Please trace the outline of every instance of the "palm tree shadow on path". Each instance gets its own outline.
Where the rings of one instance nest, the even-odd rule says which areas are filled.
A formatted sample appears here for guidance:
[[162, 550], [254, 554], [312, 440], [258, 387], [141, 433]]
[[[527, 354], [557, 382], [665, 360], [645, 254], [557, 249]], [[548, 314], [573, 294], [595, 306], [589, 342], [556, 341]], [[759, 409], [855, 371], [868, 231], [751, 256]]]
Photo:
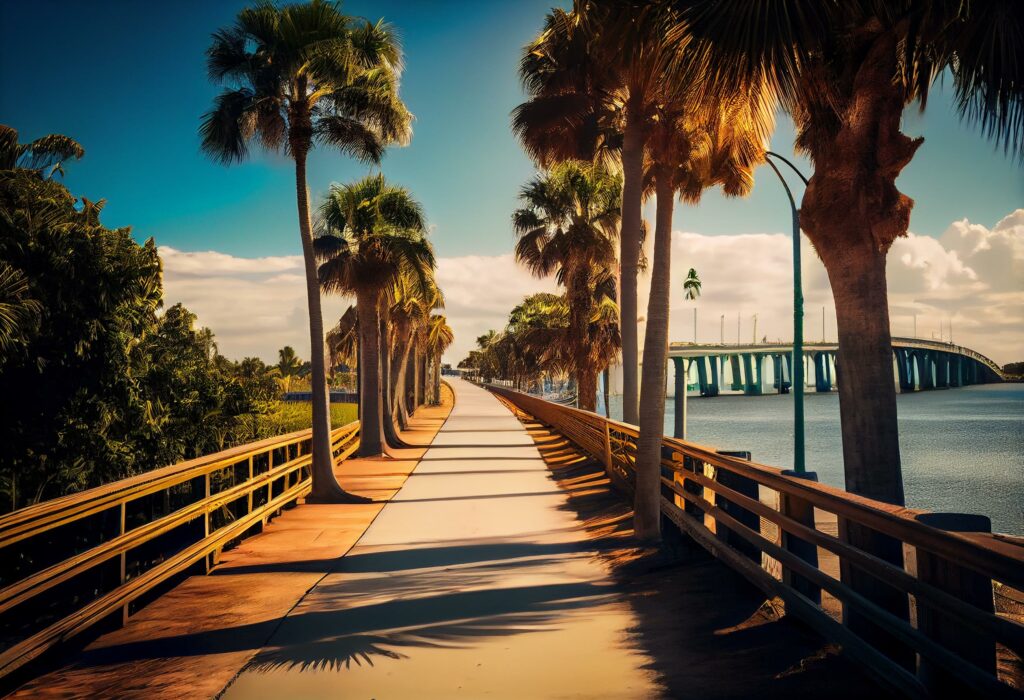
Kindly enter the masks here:
[[638, 622], [629, 632], [638, 648], [652, 659], [646, 668], [656, 673], [665, 697], [724, 698], [761, 697], [827, 697], [835, 699], [889, 696], [884, 690], [866, 678], [861, 669], [839, 654], [837, 649], [798, 623], [781, 616], [761, 592], [673, 527], [665, 529], [665, 543], [658, 549], [637, 549], [632, 539], [632, 510], [622, 495], [613, 489], [601, 465], [577, 452], [574, 446], [527, 416], [518, 414], [548, 465], [553, 479], [570, 494], [565, 508], [575, 513], [587, 532], [604, 543], [597, 554], [611, 570]]

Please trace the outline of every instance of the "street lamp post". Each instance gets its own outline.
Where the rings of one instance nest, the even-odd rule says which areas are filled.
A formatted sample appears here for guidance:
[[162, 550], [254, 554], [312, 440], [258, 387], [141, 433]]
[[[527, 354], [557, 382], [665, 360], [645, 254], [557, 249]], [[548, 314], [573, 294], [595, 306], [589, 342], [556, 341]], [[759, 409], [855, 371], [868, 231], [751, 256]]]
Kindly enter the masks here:
[[772, 158], [778, 159], [790, 167], [806, 186], [809, 180], [787, 159], [769, 150], [766, 154], [766, 161], [781, 181], [790, 203], [792, 215], [793, 263], [793, 361], [791, 365], [793, 369], [794, 405], [794, 471], [798, 474], [806, 473], [805, 458], [804, 405], [803, 326], [803, 302], [801, 272], [801, 246], [799, 212], [791, 189]]

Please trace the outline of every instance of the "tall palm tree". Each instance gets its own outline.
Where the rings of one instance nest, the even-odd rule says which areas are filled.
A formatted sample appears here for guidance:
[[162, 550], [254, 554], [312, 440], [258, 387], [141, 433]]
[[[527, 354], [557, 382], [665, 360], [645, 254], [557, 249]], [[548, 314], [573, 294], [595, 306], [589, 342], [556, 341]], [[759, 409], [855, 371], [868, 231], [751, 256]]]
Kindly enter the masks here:
[[320, 284], [325, 291], [355, 295], [359, 325], [361, 422], [359, 455], [364, 456], [380, 455], [384, 450], [384, 411], [382, 385], [382, 354], [387, 351], [385, 338], [381, 338], [381, 318], [387, 292], [402, 275], [408, 275], [419, 283], [427, 296], [430, 292], [435, 261], [432, 247], [425, 237], [425, 220], [421, 207], [405, 189], [388, 184], [382, 175], [375, 175], [347, 185], [334, 185], [320, 208], [319, 230], [315, 243], [316, 252], [322, 263], [319, 269]]
[[513, 128], [532, 157], [543, 165], [571, 158], [599, 156], [616, 157], [622, 168], [620, 255], [620, 305], [623, 375], [623, 420], [636, 424], [638, 417], [637, 275], [640, 268], [643, 237], [644, 155], [654, 123], [662, 81], [674, 58], [670, 45], [665, 41], [673, 14], [665, 3], [653, 3], [642, 0], [575, 0], [572, 11], [551, 10], [540, 35], [525, 48], [519, 71], [530, 99], [513, 112]]
[[0, 170], [26, 169], [38, 172], [41, 176], [52, 177], [54, 173], [64, 174], [63, 161], [82, 158], [86, 152], [80, 144], [67, 136], [56, 134], [47, 135], [26, 144], [20, 144], [17, 130], [5, 125], [0, 125]]
[[[686, 64], [681, 61], [679, 65], [683, 78], [672, 79], [667, 75], [663, 83], [666, 87], [648, 148], [647, 170], [655, 188], [657, 206], [651, 281], [643, 359], [635, 502], [634, 530], [639, 538], [653, 540], [660, 538], [661, 443], [664, 431], [665, 398], [671, 273], [671, 230], [675, 198], [677, 194], [686, 202], [697, 203], [705, 189], [720, 185], [727, 196], [743, 196], [753, 187], [753, 169], [763, 160], [766, 135], [774, 125], [774, 102], [770, 93], [759, 86], [714, 95], [714, 99], [703, 98], [693, 89], [698, 79], [687, 75]], [[695, 296], [699, 291], [699, 281], [692, 269], [687, 291]]]
[[580, 409], [593, 411], [596, 407], [597, 377], [604, 368], [591, 363], [589, 330], [595, 307], [594, 292], [599, 280], [595, 272], [614, 268], [616, 229], [620, 214], [621, 181], [599, 166], [569, 160], [552, 168], [549, 173], [534, 178], [521, 190], [520, 199], [526, 206], [513, 213], [513, 227], [519, 238], [516, 247], [516, 258], [536, 275], [542, 277], [554, 274], [567, 291], [573, 349], [570, 369], [577, 383]]
[[1024, 50], [1024, 4], [1013, 0], [960, 3], [937, 0], [857, 0], [823, 3], [752, 3], [737, 1], [684, 3], [688, 30], [702, 39], [720, 81], [743, 84], [753, 75], [766, 75], [796, 124], [796, 148], [810, 157], [815, 167], [800, 208], [801, 225], [827, 269], [835, 301], [839, 333], [840, 395], [846, 490], [898, 505], [904, 504], [897, 426], [885, 268], [887, 252], [896, 239], [906, 234], [913, 201], [896, 188], [896, 179], [922, 144], [923, 138], [909, 138], [900, 131], [903, 110], [916, 100], [923, 110], [932, 84], [944, 73], [951, 73], [959, 113], [1009, 150], [1024, 153], [1024, 63], [1018, 58]]
[[372, 23], [343, 15], [337, 4], [323, 0], [311, 0], [307, 3], [278, 6], [266, 1], [240, 11], [233, 26], [216, 31], [206, 56], [210, 80], [229, 85], [215, 100], [213, 109], [204, 115], [200, 129], [203, 151], [224, 164], [245, 160], [253, 141], [269, 150], [288, 154], [294, 160], [298, 217], [305, 269], [310, 332], [313, 406], [313, 484], [310, 500], [354, 500], [338, 486], [333, 471], [322, 315], [306, 178], [306, 156], [315, 145], [329, 146], [363, 162], [378, 163], [387, 145], [407, 143], [411, 134], [411, 116], [398, 96], [398, 81], [402, 65], [401, 47], [391, 27], [383, 22]]
[[443, 307], [443, 297], [432, 274], [424, 286], [419, 279], [410, 274], [403, 274], [397, 278], [388, 293], [388, 349], [391, 369], [387, 381], [388, 396], [385, 402], [385, 428], [388, 429], [388, 421], [395, 422], [404, 430], [408, 425], [408, 409], [406, 399], [408, 391], [408, 370], [410, 359], [421, 335], [421, 329], [429, 323], [431, 310]]
[[[684, 299], [691, 301], [695, 301], [701, 296], [701, 281], [695, 269], [690, 267], [683, 284], [684, 292]], [[697, 343], [697, 309], [694, 305], [694, 343]]]
[[[951, 74], [959, 114], [1019, 157], [1024, 155], [1024, 32], [1024, 4], [1014, 0], [947, 2], [941, 0], [855, 0], [816, 3], [720, 1], [678, 2], [685, 15], [678, 34], [690, 34], [702, 42], [708, 64], [716, 66], [715, 82], [741, 86], [765, 75], [796, 124], [796, 149], [809, 156], [815, 167], [801, 201], [800, 223], [827, 270], [835, 302], [839, 347], [837, 356], [840, 411], [846, 490], [900, 506], [905, 503], [900, 455], [886, 276], [886, 256], [894, 241], [907, 233], [913, 201], [897, 189], [896, 179], [924, 142], [922, 138], [910, 138], [901, 132], [902, 112], [915, 101], [924, 109], [931, 86], [941, 75]], [[843, 579], [857, 591], [895, 615], [908, 616], [906, 597], [853, 567], [844, 567]], [[904, 558], [900, 541], [841, 520], [840, 534], [855, 546], [900, 566]], [[844, 614], [851, 627], [880, 646], [891, 644], [853, 610]]]
[[429, 402], [434, 405], [440, 403], [440, 383], [441, 361], [443, 354], [451, 345], [454, 341], [454, 332], [448, 324], [446, 316], [438, 314], [431, 314], [423, 330], [424, 349], [430, 359], [431, 373], [430, 371], [431, 380]]

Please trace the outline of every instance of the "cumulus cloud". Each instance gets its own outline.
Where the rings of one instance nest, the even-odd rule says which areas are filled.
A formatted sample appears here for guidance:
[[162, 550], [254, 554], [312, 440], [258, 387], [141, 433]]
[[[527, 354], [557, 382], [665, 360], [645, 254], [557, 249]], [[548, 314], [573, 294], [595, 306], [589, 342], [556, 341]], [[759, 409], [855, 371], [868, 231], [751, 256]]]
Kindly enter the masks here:
[[[918, 336], [948, 339], [951, 325], [954, 341], [981, 351], [1001, 363], [1017, 360], [1024, 343], [1024, 209], [1019, 209], [990, 228], [964, 220], [955, 222], [937, 238], [912, 234], [895, 242], [887, 260], [893, 334], [912, 335], [916, 313]], [[792, 303], [791, 238], [781, 233], [710, 236], [689, 232], [673, 233], [672, 340], [691, 340], [694, 335], [694, 313], [697, 309], [697, 338], [703, 342], [736, 342], [739, 319], [739, 338], [747, 342], [755, 335], [753, 315], [757, 314], [757, 338], [788, 339], [792, 337]], [[308, 357], [305, 289], [301, 256], [242, 258], [212, 251], [187, 253], [162, 246], [167, 304], [183, 301], [216, 335], [222, 352], [231, 357], [253, 355], [273, 360], [279, 347], [289, 343]], [[487, 329], [503, 327], [508, 311], [527, 294], [556, 290], [553, 280], [537, 280], [515, 263], [511, 253], [495, 256], [440, 257], [436, 277], [446, 296], [446, 311], [457, 338], [445, 359], [457, 363]], [[802, 271], [805, 302], [805, 337], [812, 340], [837, 337], [827, 274], [806, 240], [802, 248]], [[703, 281], [703, 294], [696, 303], [683, 300], [682, 280], [690, 266], [697, 269]], [[324, 297], [324, 326], [331, 326], [351, 300]], [[641, 315], [646, 304], [648, 283], [641, 279]]]

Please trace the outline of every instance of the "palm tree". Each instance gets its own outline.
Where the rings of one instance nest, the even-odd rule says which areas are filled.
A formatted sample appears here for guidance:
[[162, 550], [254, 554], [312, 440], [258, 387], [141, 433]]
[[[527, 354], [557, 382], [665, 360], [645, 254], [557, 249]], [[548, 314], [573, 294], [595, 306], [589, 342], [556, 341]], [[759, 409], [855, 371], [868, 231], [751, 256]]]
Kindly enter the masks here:
[[226, 164], [246, 159], [252, 141], [271, 151], [286, 153], [294, 160], [298, 217], [305, 269], [310, 327], [313, 413], [312, 501], [353, 500], [337, 483], [333, 472], [322, 316], [306, 179], [306, 159], [314, 145], [332, 147], [363, 162], [378, 163], [388, 144], [409, 142], [411, 116], [398, 97], [398, 81], [402, 65], [400, 45], [391, 27], [381, 21], [372, 23], [343, 15], [336, 4], [322, 0], [311, 0], [307, 3], [278, 6], [266, 1], [240, 11], [233, 26], [216, 31], [206, 56], [210, 80], [229, 85], [215, 100], [213, 109], [204, 115], [200, 129], [203, 150], [212, 158]]
[[569, 322], [573, 346], [570, 370], [577, 383], [580, 409], [593, 411], [596, 407], [597, 376], [605, 368], [591, 363], [589, 327], [594, 313], [594, 292], [599, 280], [596, 272], [614, 268], [616, 229], [620, 214], [621, 181], [599, 166], [569, 160], [552, 168], [548, 174], [534, 178], [521, 190], [520, 199], [527, 205], [513, 213], [513, 227], [519, 238], [516, 248], [516, 259], [540, 278], [555, 273], [559, 283], [566, 288], [569, 301]]
[[620, 300], [623, 376], [623, 415], [626, 423], [638, 422], [637, 276], [641, 261], [643, 234], [644, 156], [650, 134], [656, 122], [656, 109], [664, 78], [673, 62], [672, 48], [665, 40], [673, 18], [666, 4], [634, 0], [575, 0], [572, 11], [552, 10], [539, 37], [526, 47], [520, 66], [521, 77], [530, 99], [513, 112], [513, 128], [532, 157], [544, 165], [574, 157], [617, 156], [622, 169], [620, 255]]
[[290, 387], [290, 383], [292, 378], [300, 375], [303, 368], [303, 362], [297, 355], [293, 347], [289, 346], [285, 346], [278, 351], [279, 359], [277, 367], [284, 384], [284, 389], [287, 393]]
[[[1024, 82], [1021, 39], [1024, 34], [1024, 4], [1013, 0], [961, 3], [938, 0], [850, 0], [840, 3], [805, 3], [795, 12], [789, 3], [686, 2], [679, 34], [690, 33], [702, 42], [708, 64], [716, 66], [715, 82], [743, 86], [756, 76], [765, 76], [796, 124], [796, 149], [809, 156], [815, 167], [801, 201], [800, 223], [828, 272], [837, 316], [840, 411], [846, 490], [900, 506], [905, 504], [900, 454], [885, 268], [888, 250], [896, 239], [907, 234], [913, 201], [897, 189], [896, 179], [924, 142], [901, 133], [902, 112], [916, 100], [923, 110], [932, 84], [942, 75], [951, 74], [959, 114], [1019, 157], [1024, 154]], [[908, 617], [907, 598], [854, 567], [843, 567], [843, 581], [894, 615]], [[841, 522], [842, 536], [856, 547], [902, 567], [902, 543], [869, 529]], [[897, 648], [855, 611], [844, 612], [845, 622], [877, 646]]]
[[[701, 281], [695, 269], [690, 267], [683, 284], [684, 290], [684, 299], [694, 301], [701, 296]], [[694, 343], [697, 343], [697, 309], [694, 305]]]
[[45, 176], [52, 177], [54, 173], [64, 174], [63, 161], [82, 158], [85, 153], [83, 147], [71, 138], [58, 134], [47, 135], [26, 144], [19, 143], [17, 130], [5, 125], [0, 125], [0, 170], [11, 170], [20, 169], [37, 171], [42, 177], [44, 171], [48, 171]]
[[722, 81], [743, 84], [753, 75], [766, 75], [797, 126], [796, 148], [810, 157], [815, 167], [801, 204], [799, 221], [827, 269], [835, 301], [839, 334], [840, 398], [846, 490], [898, 505], [904, 505], [885, 271], [887, 251], [897, 238], [906, 235], [913, 201], [897, 189], [896, 180], [924, 140], [905, 136], [900, 129], [904, 109], [916, 100], [923, 110], [932, 84], [943, 74], [951, 74], [959, 113], [1009, 150], [1024, 152], [1024, 65], [1019, 59], [1024, 32], [1024, 5], [1014, 0], [956, 3], [933, 0], [852, 0], [840, 3], [810, 3], [794, 13], [787, 3], [699, 2], [686, 9], [688, 27], [702, 39]]
[[393, 424], [388, 437], [389, 443], [401, 441], [393, 427], [395, 422], [404, 430], [408, 424], [408, 409], [406, 399], [408, 391], [407, 381], [410, 359], [421, 335], [420, 331], [428, 323], [431, 310], [443, 307], [443, 297], [432, 275], [427, 280], [426, 286], [413, 275], [406, 273], [397, 278], [388, 293], [388, 357], [390, 361], [390, 372], [386, 374], [385, 427], [387, 431], [389, 421]]
[[431, 314], [423, 330], [424, 349], [430, 361], [431, 371], [431, 381], [429, 402], [433, 405], [440, 403], [440, 382], [441, 360], [443, 354], [451, 345], [454, 341], [454, 332], [448, 324], [446, 316], [437, 314]]
[[[727, 196], [743, 196], [753, 187], [753, 169], [764, 157], [765, 136], [773, 126], [774, 103], [769, 93], [758, 85], [698, 99], [699, 76], [689, 75], [687, 56], [683, 55], [675, 70], [681, 71], [675, 78], [665, 75], [663, 101], [658, 108], [658, 119], [648, 145], [647, 170], [655, 188], [657, 205], [651, 282], [643, 360], [635, 501], [634, 531], [640, 539], [655, 540], [660, 538], [661, 443], [664, 430], [665, 397], [671, 272], [671, 231], [674, 203], [677, 192], [685, 202], [697, 203], [706, 188], [721, 185]], [[699, 292], [700, 281], [691, 269], [685, 285], [694, 299]]]
[[382, 361], [387, 339], [381, 337], [381, 319], [387, 292], [401, 276], [408, 275], [420, 285], [426, 297], [430, 292], [435, 261], [432, 247], [425, 237], [425, 221], [421, 207], [405, 189], [388, 184], [382, 175], [373, 175], [351, 184], [332, 186], [327, 198], [320, 207], [319, 231], [315, 243], [316, 252], [322, 263], [319, 269], [320, 284], [325, 291], [355, 295], [359, 325], [361, 417], [360, 456], [370, 456], [383, 454], [384, 416], [382, 384]]

